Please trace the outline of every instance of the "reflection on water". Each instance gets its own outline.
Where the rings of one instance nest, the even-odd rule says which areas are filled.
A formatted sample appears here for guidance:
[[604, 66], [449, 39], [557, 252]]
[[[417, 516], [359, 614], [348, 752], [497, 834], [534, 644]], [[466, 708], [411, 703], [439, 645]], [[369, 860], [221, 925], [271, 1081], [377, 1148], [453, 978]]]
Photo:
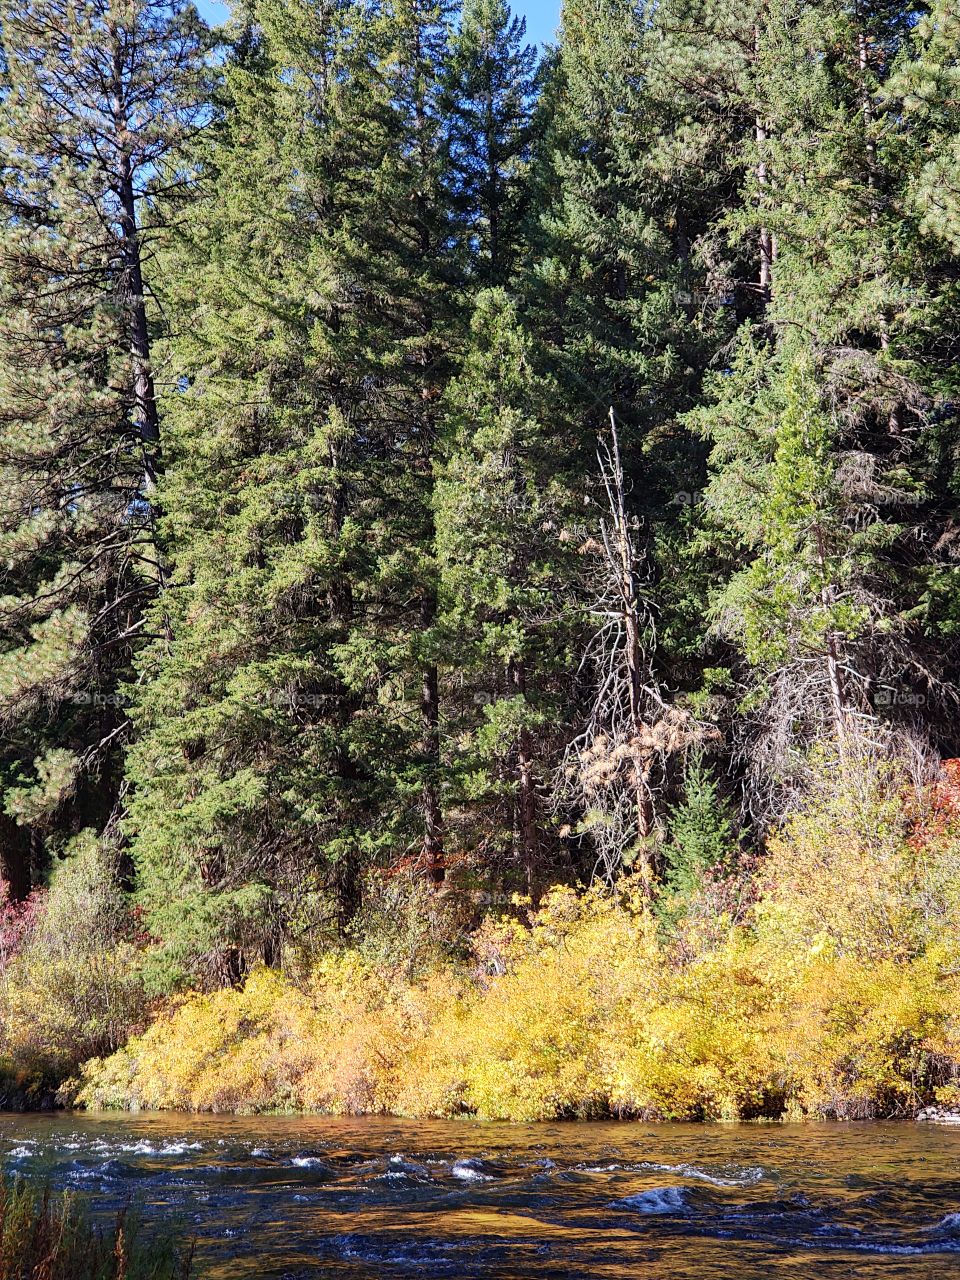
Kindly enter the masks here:
[[198, 1236], [198, 1255], [206, 1274], [219, 1278], [384, 1277], [641, 1277], [648, 1280], [856, 1277], [921, 1280], [960, 1275], [960, 1130], [904, 1124], [697, 1127], [597, 1124], [518, 1126], [363, 1119], [140, 1116], [5, 1116], [0, 1116], [0, 1150], [6, 1170], [49, 1176], [55, 1185], [88, 1191], [105, 1212], [136, 1196], [151, 1216], [176, 1217]]

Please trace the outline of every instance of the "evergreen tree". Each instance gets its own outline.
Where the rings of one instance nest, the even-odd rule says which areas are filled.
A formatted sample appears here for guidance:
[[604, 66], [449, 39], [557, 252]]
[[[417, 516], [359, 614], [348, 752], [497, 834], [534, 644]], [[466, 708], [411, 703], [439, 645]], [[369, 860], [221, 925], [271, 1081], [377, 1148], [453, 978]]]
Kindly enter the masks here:
[[240, 28], [225, 76], [222, 118], [201, 158], [206, 198], [168, 266], [178, 336], [171, 356], [183, 388], [168, 401], [177, 452], [166, 485], [169, 537], [177, 558], [171, 640], [159, 639], [144, 662], [130, 822], [142, 896], [156, 932], [167, 942], [171, 978], [197, 966], [210, 977], [231, 977], [288, 943], [343, 928], [357, 908], [365, 866], [410, 854], [432, 876], [440, 860], [439, 717], [431, 496], [434, 425], [450, 327], [444, 324], [448, 226], [442, 199], [437, 69], [446, 35], [440, 10], [415, 4], [369, 15], [363, 6], [263, 1]]
[[[960, 249], [960, 140], [957, 86], [960, 75], [960, 21], [953, 0], [936, 0], [918, 16], [880, 94], [880, 107], [896, 107], [898, 126], [891, 136], [897, 147], [901, 165], [908, 174], [908, 197], [913, 209], [921, 215], [921, 231], [948, 246], [955, 256]], [[926, 254], [931, 256], [931, 246], [927, 242]]]
[[79, 6], [60, 0], [20, 0], [0, 6], [4, 73], [0, 154], [0, 557], [0, 717], [3, 727], [0, 774], [3, 875], [24, 894], [41, 865], [43, 847], [87, 824], [101, 830], [114, 811], [121, 785], [120, 751], [128, 726], [119, 689], [144, 630], [144, 611], [163, 573], [152, 527], [151, 491], [160, 468], [159, 417], [155, 393], [145, 269], [157, 227], [149, 209], [154, 191], [165, 189], [170, 210], [189, 179], [175, 159], [180, 146], [202, 120], [202, 33], [193, 7], [157, 0], [98, 0]]
[[375, 481], [381, 496], [369, 508], [374, 571], [364, 586], [364, 624], [353, 631], [349, 658], [353, 680], [377, 701], [378, 713], [369, 718], [375, 736], [371, 751], [385, 803], [379, 819], [390, 836], [397, 862], [414, 866], [436, 885], [442, 877], [443, 834], [437, 574], [432, 496], [440, 400], [462, 327], [462, 301], [449, 205], [448, 157], [441, 114], [442, 78], [450, 34], [450, 7], [446, 0], [398, 0], [384, 7], [378, 29], [378, 74], [388, 106], [389, 146], [382, 159], [379, 185], [356, 236], [353, 269], [374, 302], [358, 319], [357, 338], [369, 353], [376, 394], [368, 406], [368, 430], [379, 436], [382, 453]]
[[174, 588], [161, 606], [168, 625], [143, 657], [137, 711], [139, 738], [129, 765], [135, 789], [129, 817], [141, 899], [166, 950], [168, 981], [198, 966], [209, 977], [235, 977], [255, 956], [276, 957], [281, 939], [303, 937], [348, 911], [355, 884], [369, 778], [353, 717], [358, 707], [334, 656], [355, 622], [353, 583], [373, 572], [357, 517], [356, 466], [368, 372], [363, 353], [341, 339], [361, 288], [339, 272], [334, 239], [348, 236], [360, 177], [375, 166], [387, 142], [377, 110], [369, 29], [354, 6], [268, 3], [238, 15], [220, 93], [220, 119], [206, 134], [197, 157], [203, 198], [165, 260], [165, 307], [174, 320], [169, 360], [178, 382], [167, 398], [171, 462], [163, 487], [166, 537], [175, 559]]
[[545, 86], [537, 183], [540, 216], [531, 309], [550, 350], [577, 459], [575, 466], [590, 523], [580, 595], [594, 625], [582, 638], [585, 678], [560, 792], [579, 831], [589, 832], [609, 875], [633, 855], [652, 877], [657, 796], [666, 785], [672, 754], [697, 729], [664, 692], [665, 682], [695, 687], [703, 634], [697, 577], [680, 553], [689, 516], [688, 498], [702, 487], [706, 451], [678, 418], [695, 403], [706, 367], [735, 330], [737, 306], [717, 237], [732, 186], [723, 151], [729, 139], [698, 100], [699, 71], [683, 83], [688, 69], [667, 39], [678, 14], [666, 7], [649, 19], [631, 0], [564, 6], [559, 51]]
[[713, 379], [716, 406], [691, 419], [713, 438], [715, 475], [707, 494], [711, 516], [724, 529], [733, 573], [713, 604], [716, 621], [747, 659], [750, 716], [738, 723], [758, 802], [780, 804], [805, 746], [825, 735], [842, 743], [882, 719], [910, 728], [919, 703], [933, 704], [945, 687], [944, 647], [917, 614], [940, 557], [929, 533], [946, 513], [935, 489], [940, 444], [926, 429], [933, 400], [924, 309], [943, 286], [904, 215], [896, 117], [879, 92], [913, 26], [909, 11], [827, 5], [771, 8], [758, 32], [751, 93], [762, 121], [739, 210], [730, 222], [736, 234], [756, 236], [765, 291], [764, 327], [745, 327], [730, 371]]
[[459, 850], [449, 850], [479, 860], [481, 874], [519, 868], [527, 890], [532, 890], [549, 859], [550, 845], [544, 830], [551, 768], [556, 766], [557, 726], [565, 701], [563, 685], [570, 672], [571, 501], [569, 479], [563, 469], [564, 440], [554, 413], [555, 387], [537, 371], [538, 355], [518, 316], [515, 302], [500, 288], [479, 294], [464, 365], [446, 393], [448, 453], [436, 489], [437, 533], [441, 573], [442, 626], [447, 648], [458, 660], [448, 666], [445, 736], [452, 744]]
[[723, 869], [731, 864], [733, 852], [733, 824], [728, 802], [722, 794], [701, 749], [695, 749], [685, 763], [683, 801], [672, 808], [669, 817], [669, 833], [665, 851], [666, 870], [665, 889], [679, 901], [688, 900], [700, 885], [704, 873], [716, 868]]
[[[960, 611], [956, 562], [952, 549], [955, 514], [960, 494], [956, 447], [960, 393], [960, 332], [954, 322], [960, 297], [960, 222], [956, 196], [960, 175], [957, 162], [960, 121], [956, 88], [960, 72], [956, 8], [948, 1], [932, 5], [913, 26], [878, 96], [887, 126], [886, 137], [890, 163], [901, 177], [903, 220], [900, 230], [910, 236], [912, 278], [923, 283], [909, 329], [900, 330], [901, 353], [913, 378], [921, 382], [931, 404], [924, 416], [922, 452], [926, 460], [924, 482], [929, 496], [920, 537], [925, 548], [923, 582], [918, 584], [915, 616], [927, 644], [937, 647], [937, 662], [948, 693], [960, 683], [956, 649]], [[952, 709], [937, 697], [938, 714], [922, 713], [927, 727], [945, 756], [958, 752]]]
[[522, 250], [522, 234], [529, 211], [529, 178], [533, 103], [536, 90], [537, 51], [524, 43], [526, 22], [512, 14], [506, 0], [467, 0], [445, 64], [442, 106], [450, 153], [451, 202], [457, 227], [473, 265], [472, 274], [479, 286], [507, 282]]
[[696, 393], [703, 366], [729, 331], [724, 265], [711, 238], [715, 221], [725, 213], [731, 182], [717, 154], [723, 150], [692, 91], [684, 91], [680, 72], [663, 53], [669, 10], [651, 26], [633, 0], [606, 0], [564, 5], [558, 54], [548, 76], [539, 119], [537, 264], [538, 320], [551, 340], [571, 405], [591, 430], [587, 438], [591, 457], [593, 436], [605, 430], [610, 406], [632, 431], [627, 448], [638, 456], [643, 444]]

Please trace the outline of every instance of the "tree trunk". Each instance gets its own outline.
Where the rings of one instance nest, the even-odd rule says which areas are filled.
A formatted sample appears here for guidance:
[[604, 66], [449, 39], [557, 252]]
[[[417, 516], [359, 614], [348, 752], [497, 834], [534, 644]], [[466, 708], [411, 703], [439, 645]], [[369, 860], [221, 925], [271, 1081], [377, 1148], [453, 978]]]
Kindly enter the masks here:
[[6, 883], [10, 899], [16, 902], [24, 900], [29, 894], [33, 886], [32, 847], [30, 832], [24, 827], [19, 826], [13, 818], [0, 811], [0, 876]]
[[120, 196], [123, 210], [122, 227], [122, 242], [129, 323], [129, 341], [134, 374], [134, 398], [137, 429], [143, 446], [145, 490], [153, 490], [162, 471], [159, 418], [152, 372], [139, 240], [135, 223], [135, 205], [129, 159], [124, 157], [121, 165]]
[[[764, 301], [769, 301], [772, 294], [772, 276], [774, 257], [774, 245], [772, 233], [766, 226], [761, 226], [759, 234], [759, 287]], [[760, 160], [757, 167], [757, 178], [760, 186], [765, 187], [768, 181], [766, 161]], [[758, 119], [756, 126], [756, 136], [758, 143], [765, 141], [768, 133]]]
[[134, 409], [138, 433], [143, 447], [145, 491], [149, 493], [155, 486], [162, 469], [159, 416], [152, 371], [140, 244], [136, 215], [136, 197], [132, 162], [128, 144], [129, 120], [123, 92], [124, 72], [122, 51], [115, 34], [113, 59], [112, 112], [116, 132], [117, 174], [117, 192], [121, 206], [120, 233], [124, 280], [124, 301], [128, 316], [128, 337], [134, 377]]
[[[424, 827], [423, 850], [423, 863], [429, 883], [435, 889], [444, 882], [442, 815], [439, 794], [440, 750], [438, 669], [435, 663], [428, 663], [423, 669], [421, 691], [422, 752], [424, 763], [424, 778], [422, 786], [422, 806]], [[421, 623], [425, 632], [432, 624], [436, 611], [436, 602], [432, 593], [425, 596], [421, 605]]]
[[[523, 867], [528, 895], [533, 895], [540, 842], [537, 820], [537, 801], [533, 762], [532, 740], [529, 730], [524, 726], [519, 730], [517, 742], [517, 771], [516, 832], [518, 860]], [[526, 669], [522, 660], [512, 660], [508, 668], [508, 677], [510, 685], [515, 695], [525, 699], [526, 689]]]

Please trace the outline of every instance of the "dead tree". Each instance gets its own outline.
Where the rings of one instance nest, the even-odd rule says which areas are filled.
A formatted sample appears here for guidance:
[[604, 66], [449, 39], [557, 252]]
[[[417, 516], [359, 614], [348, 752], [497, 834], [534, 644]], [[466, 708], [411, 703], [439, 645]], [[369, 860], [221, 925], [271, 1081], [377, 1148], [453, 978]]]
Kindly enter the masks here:
[[612, 880], [626, 864], [634, 866], [649, 894], [656, 882], [655, 837], [658, 793], [669, 757], [711, 734], [685, 711], [667, 703], [655, 671], [656, 629], [652, 599], [653, 563], [640, 520], [628, 513], [626, 488], [615, 412], [610, 408], [608, 436], [599, 443], [597, 456], [606, 504], [595, 537], [588, 538], [579, 550], [598, 565], [589, 578], [594, 597], [591, 613], [597, 625], [581, 665], [581, 672], [588, 672], [592, 687], [590, 710], [582, 729], [565, 753], [555, 792], [556, 810], [579, 812], [578, 831], [592, 839], [597, 850], [597, 872]]

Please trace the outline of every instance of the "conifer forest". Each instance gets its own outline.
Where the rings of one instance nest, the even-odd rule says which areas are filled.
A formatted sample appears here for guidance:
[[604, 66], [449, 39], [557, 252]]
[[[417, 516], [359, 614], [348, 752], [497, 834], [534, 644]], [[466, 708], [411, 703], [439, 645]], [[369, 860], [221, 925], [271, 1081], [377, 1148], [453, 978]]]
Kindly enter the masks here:
[[540, 47], [501, 0], [234, 0], [225, 24], [211, 27], [183, 0], [0, 0], [0, 1053], [4, 1098], [109, 1107], [555, 1119], [869, 1118], [960, 1106], [960, 11], [955, 0], [564, 0], [556, 42]]

